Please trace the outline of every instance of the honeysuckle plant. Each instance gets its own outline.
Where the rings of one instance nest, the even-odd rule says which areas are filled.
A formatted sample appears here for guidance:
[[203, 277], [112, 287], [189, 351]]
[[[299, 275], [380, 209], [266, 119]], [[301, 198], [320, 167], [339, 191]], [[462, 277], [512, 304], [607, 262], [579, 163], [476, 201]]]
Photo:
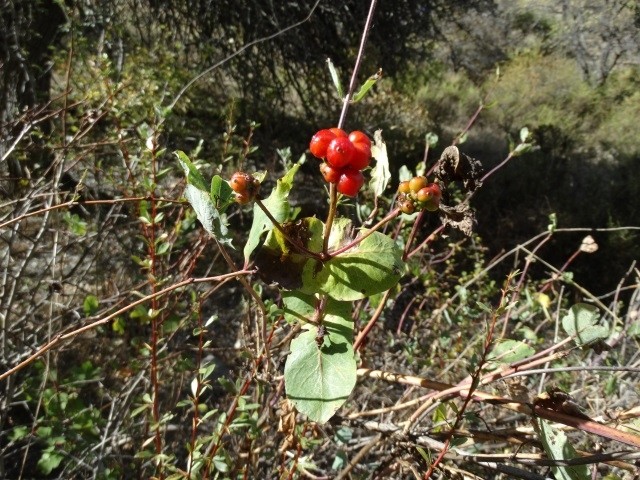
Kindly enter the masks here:
[[[464, 231], [470, 230], [473, 220], [468, 203], [449, 208], [441, 201], [448, 182], [467, 179], [475, 190], [480, 182], [471, 180], [479, 175], [479, 166], [470, 158], [460, 154], [457, 147], [450, 147], [443, 153], [432, 183], [422, 174], [399, 184], [395, 205], [386, 216], [370, 228], [358, 228], [350, 219], [339, 215], [338, 207], [341, 196], [355, 196], [364, 184], [364, 169], [370, 178], [368, 187], [374, 197], [382, 196], [391, 179], [387, 151], [380, 130], [375, 133], [373, 142], [360, 130], [349, 134], [336, 127], [321, 130], [312, 137], [309, 149], [319, 159], [321, 173], [329, 185], [329, 211], [325, 222], [315, 217], [293, 218], [288, 197], [305, 155], [279, 179], [268, 197], [262, 199], [259, 195], [261, 176], [236, 171], [228, 181], [217, 175], [207, 181], [183, 151], [177, 153], [187, 178], [185, 194], [206, 231], [221, 244], [232, 245], [226, 223], [226, 210], [235, 203], [243, 205], [253, 200], [253, 222], [243, 249], [245, 267], [253, 265], [263, 281], [280, 286], [284, 317], [289, 323], [300, 325], [300, 333], [292, 340], [284, 369], [286, 395], [299, 411], [318, 423], [326, 422], [345, 403], [356, 383], [357, 362], [354, 347], [353, 303], [394, 288], [405, 272], [405, 249], [390, 236], [382, 233], [382, 227], [403, 215], [414, 221], [417, 216], [405, 216], [421, 211], [428, 213], [440, 211], [446, 222]], [[329, 179], [323, 170], [327, 166], [338, 173]]]

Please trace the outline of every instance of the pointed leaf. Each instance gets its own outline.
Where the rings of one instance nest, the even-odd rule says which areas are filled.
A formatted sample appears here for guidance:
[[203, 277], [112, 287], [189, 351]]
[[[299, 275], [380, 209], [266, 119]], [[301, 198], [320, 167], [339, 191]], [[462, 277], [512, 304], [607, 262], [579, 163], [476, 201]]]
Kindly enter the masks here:
[[188, 183], [203, 191], [208, 192], [207, 186], [203, 176], [183, 151], [176, 151], [175, 153], [178, 158], [187, 178]]
[[[288, 196], [293, 184], [293, 179], [301, 164], [297, 163], [280, 179], [277, 182], [269, 197], [263, 201], [264, 205], [274, 218], [279, 222], [284, 222], [289, 217], [290, 206], [288, 200]], [[270, 220], [258, 205], [255, 205], [253, 210], [254, 218], [247, 242], [244, 248], [244, 260], [248, 262], [252, 253], [259, 244], [261, 236], [270, 229], [275, 228]]]
[[333, 83], [337, 91], [338, 97], [342, 99], [344, 96], [344, 91], [340, 80], [339, 75], [333, 63], [330, 58], [327, 58], [327, 63]]
[[352, 102], [357, 102], [363, 99], [368, 92], [382, 76], [382, 69], [380, 69], [375, 74], [370, 76], [364, 83], [360, 88], [358, 92], [353, 96]]

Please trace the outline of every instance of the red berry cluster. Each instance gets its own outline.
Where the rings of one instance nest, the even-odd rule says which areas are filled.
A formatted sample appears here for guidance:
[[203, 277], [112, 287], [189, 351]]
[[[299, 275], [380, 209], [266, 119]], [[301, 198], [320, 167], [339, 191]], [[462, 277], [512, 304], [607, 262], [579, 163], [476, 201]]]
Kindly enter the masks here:
[[344, 130], [337, 128], [319, 130], [312, 138], [309, 147], [312, 154], [316, 157], [325, 161], [320, 165], [320, 171], [327, 182], [336, 184], [338, 192], [351, 197], [356, 196], [358, 192], [364, 183], [364, 177], [361, 171], [369, 165], [371, 157], [371, 142], [367, 135], [359, 131], [353, 131], [348, 135]]
[[254, 199], [258, 192], [260, 187], [260, 182], [253, 176], [245, 172], [235, 172], [230, 179], [229, 184], [231, 188], [236, 194], [236, 200], [238, 203], [243, 205], [248, 203]]
[[427, 177], [421, 176], [416, 176], [410, 180], [401, 182], [398, 187], [397, 204], [403, 213], [411, 214], [418, 210], [425, 209], [429, 211], [434, 211], [438, 210], [442, 194], [440, 186], [435, 183], [428, 183]]

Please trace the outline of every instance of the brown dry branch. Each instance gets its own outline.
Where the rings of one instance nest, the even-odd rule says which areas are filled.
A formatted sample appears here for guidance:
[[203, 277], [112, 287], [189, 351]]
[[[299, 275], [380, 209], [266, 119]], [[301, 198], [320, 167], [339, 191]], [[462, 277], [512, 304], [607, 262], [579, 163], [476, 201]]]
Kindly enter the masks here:
[[[530, 403], [498, 396], [477, 390], [471, 394], [471, 401], [487, 403], [524, 414], [532, 418], [539, 417], [562, 424], [635, 447], [640, 449], [640, 436], [636, 435], [593, 421], [559, 412]], [[431, 381], [420, 377], [384, 372], [379, 370], [359, 369], [357, 375], [364, 377], [377, 378], [388, 382], [419, 386], [425, 388], [437, 390], [438, 394], [431, 398], [429, 403], [450, 398], [466, 398], [469, 394], [469, 385], [456, 386], [444, 383]], [[404, 433], [408, 433], [408, 422], [403, 429]]]
[[4, 380], [27, 366], [47, 352], [66, 341], [71, 340], [81, 334], [107, 323], [114, 318], [132, 309], [137, 306], [181, 288], [192, 284], [224, 281], [229, 278], [240, 278], [245, 275], [250, 275], [256, 272], [252, 270], [242, 270], [231, 273], [212, 277], [198, 278], [191, 278], [180, 282], [158, 291], [153, 294], [145, 296], [112, 313], [107, 316], [91, 322], [84, 326], [70, 331], [66, 333], [58, 333], [47, 343], [41, 346], [32, 354], [15, 366], [0, 374], [0, 381]]

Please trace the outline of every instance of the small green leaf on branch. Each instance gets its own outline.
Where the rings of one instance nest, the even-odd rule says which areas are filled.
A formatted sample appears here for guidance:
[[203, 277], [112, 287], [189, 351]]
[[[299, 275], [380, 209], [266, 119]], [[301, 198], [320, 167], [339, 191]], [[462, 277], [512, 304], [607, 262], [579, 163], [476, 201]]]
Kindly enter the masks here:
[[360, 88], [358, 92], [353, 96], [352, 101], [354, 103], [362, 100], [369, 91], [377, 82], [382, 76], [382, 69], [379, 69], [375, 74], [370, 76], [364, 83]]

